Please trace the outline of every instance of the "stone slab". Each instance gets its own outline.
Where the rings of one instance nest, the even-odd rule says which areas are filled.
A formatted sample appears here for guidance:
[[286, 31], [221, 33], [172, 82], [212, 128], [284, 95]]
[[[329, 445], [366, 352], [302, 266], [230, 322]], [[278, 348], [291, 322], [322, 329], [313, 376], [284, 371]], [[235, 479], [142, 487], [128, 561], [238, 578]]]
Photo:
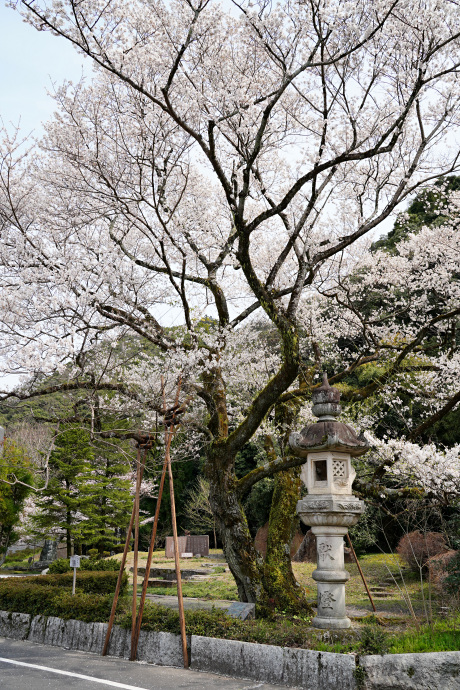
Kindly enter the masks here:
[[[174, 558], [174, 542], [173, 537], [166, 537], [165, 550], [165, 558]], [[179, 553], [188, 551], [187, 546], [187, 536], [178, 537], [178, 547]]]
[[[138, 651], [137, 659], [139, 660], [157, 665], [183, 668], [182, 644], [180, 635], [176, 635], [164, 632], [151, 632], [141, 631], [139, 636]], [[191, 651], [190, 648], [191, 640], [190, 636], [187, 636], [187, 643], [189, 659]]]
[[[14, 613], [0, 611], [0, 636], [20, 640], [27, 640], [31, 642], [97, 654], [101, 654], [107, 630], [107, 624], [102, 622], [87, 623], [76, 620], [65, 620], [55, 617], [36, 616], [32, 618], [30, 614]], [[183, 662], [181, 637], [170, 633], [141, 631], [139, 638], [138, 651], [138, 660], [162, 666], [167, 666], [183, 668]], [[114, 625], [107, 655], [128, 659], [130, 655], [131, 634], [129, 630]], [[188, 636], [188, 647], [190, 656], [190, 636]]]
[[298, 649], [284, 648], [274, 646], [210, 638], [192, 635], [192, 646], [191, 665], [192, 669], [269, 683], [299, 687], [305, 690], [330, 690], [334, 687], [343, 690], [357, 690], [353, 673], [355, 669], [355, 661], [354, 656]]
[[31, 621], [29, 632], [27, 639], [32, 642], [40, 644], [44, 644], [46, 624], [47, 620], [46, 616], [34, 616]]
[[227, 615], [234, 618], [238, 618], [242, 620], [255, 619], [255, 604], [239, 602], [233, 602], [227, 611]]
[[385, 655], [381, 656], [373, 655], [360, 657], [360, 665], [364, 669], [366, 677], [364, 688], [368, 690], [460, 690], [460, 651], [445, 652]]
[[[149, 574], [149, 578], [157, 579], [172, 580], [176, 581], [176, 572], [175, 568], [165, 568], [160, 567], [156, 568], [151, 568]], [[186, 568], [188, 569], [181, 569], [181, 579], [184, 580], [189, 579], [195, 575], [211, 575], [213, 571], [210, 569], [201, 568], [195, 569]], [[138, 569], [138, 575], [145, 575], [145, 569], [143, 566]], [[130, 568], [131, 573], [134, 568]]]
[[148, 586], [151, 587], [156, 587], [160, 588], [162, 587], [167, 588], [171, 588], [175, 586], [177, 586], [177, 580], [171, 580], [153, 579], [149, 579], [148, 582]]
[[[209, 535], [188, 535], [184, 536], [178, 537], [178, 545], [179, 553], [191, 553], [194, 555], [209, 556]], [[173, 537], [166, 537], [165, 552], [165, 558], [174, 558], [174, 544]]]

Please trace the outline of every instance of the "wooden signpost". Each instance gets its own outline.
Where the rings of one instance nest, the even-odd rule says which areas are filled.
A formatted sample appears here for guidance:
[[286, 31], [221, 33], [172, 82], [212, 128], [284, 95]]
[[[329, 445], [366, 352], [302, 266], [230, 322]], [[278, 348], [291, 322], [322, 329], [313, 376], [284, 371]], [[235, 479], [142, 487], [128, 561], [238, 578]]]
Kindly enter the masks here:
[[74, 569], [73, 576], [72, 595], [75, 595], [76, 581], [76, 572], [77, 568], [80, 568], [80, 557], [79, 555], [75, 555], [70, 557], [70, 567]]

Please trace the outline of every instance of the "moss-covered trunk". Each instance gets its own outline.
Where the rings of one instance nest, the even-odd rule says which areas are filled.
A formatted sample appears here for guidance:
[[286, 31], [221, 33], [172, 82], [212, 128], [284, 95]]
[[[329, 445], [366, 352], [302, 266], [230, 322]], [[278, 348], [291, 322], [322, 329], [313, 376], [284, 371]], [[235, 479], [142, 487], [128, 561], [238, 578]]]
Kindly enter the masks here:
[[296, 506], [300, 493], [300, 466], [286, 471], [279, 472], [275, 475], [274, 490], [270, 513], [266, 555], [263, 572], [264, 592], [270, 606], [277, 609], [294, 613], [311, 610], [307, 601], [305, 589], [297, 584], [291, 565], [290, 547], [293, 534], [293, 527], [297, 524], [296, 513]]
[[[298, 522], [296, 508], [300, 495], [301, 483], [300, 476], [301, 466], [275, 473], [274, 488], [270, 512], [266, 554], [263, 573], [264, 589], [270, 605], [275, 608], [293, 613], [312, 610], [307, 603], [306, 590], [297, 583], [292, 569], [290, 547], [294, 528]], [[289, 435], [296, 423], [301, 402], [295, 399], [275, 406], [275, 424], [277, 431], [277, 441], [276, 446], [272, 435], [265, 438], [265, 450], [269, 460], [275, 460], [278, 452], [284, 461], [290, 456]], [[306, 387], [309, 383], [304, 376], [298, 381], [301, 388]]]
[[222, 539], [224, 555], [237, 584], [240, 601], [255, 603], [259, 601], [262, 588], [261, 569], [262, 561], [254, 546], [253, 540], [249, 531], [245, 513], [236, 491], [236, 479], [233, 472], [225, 469], [217, 463], [213, 463], [213, 468], [208, 474], [210, 481], [210, 502], [216, 521], [217, 528]]
[[210, 485], [210, 502], [217, 530], [221, 538], [225, 557], [237, 584], [240, 601], [256, 603], [259, 599], [262, 586], [261, 577], [261, 561], [250, 534], [245, 513], [237, 489], [238, 480], [235, 474], [235, 454], [228, 446], [228, 422], [226, 400], [226, 389], [220, 369], [216, 366], [203, 380], [205, 387], [205, 399], [209, 413], [208, 427], [215, 440], [208, 446], [205, 473]]

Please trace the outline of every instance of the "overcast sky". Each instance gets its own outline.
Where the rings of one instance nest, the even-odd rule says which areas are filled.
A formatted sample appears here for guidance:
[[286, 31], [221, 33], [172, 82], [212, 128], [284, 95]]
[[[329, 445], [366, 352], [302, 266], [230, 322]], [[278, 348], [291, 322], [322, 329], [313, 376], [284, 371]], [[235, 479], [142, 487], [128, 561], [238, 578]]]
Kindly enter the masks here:
[[23, 22], [18, 12], [4, 6], [4, 0], [0, 1], [0, 115], [5, 125], [12, 123], [16, 125], [20, 122], [22, 134], [33, 132], [38, 135], [41, 129], [41, 123], [49, 118], [53, 111], [53, 101], [46, 93], [52, 89], [53, 82], [59, 84], [65, 80], [78, 81], [81, 77], [84, 64], [88, 73], [88, 61], [80, 55], [63, 39], [57, 38], [46, 32], [39, 32]]
[[[5, 6], [3, 0], [0, 1], [0, 116], [6, 126], [20, 124], [22, 134], [27, 135], [32, 133], [38, 137], [41, 133], [41, 124], [53, 114], [54, 102], [46, 93], [52, 89], [52, 83], [61, 84], [64, 80], [79, 81], [84, 68], [89, 72], [88, 61], [81, 56], [64, 40], [43, 32], [39, 32], [22, 21], [18, 13]], [[17, 376], [2, 377], [0, 365], [0, 388], [12, 387], [19, 381]]]

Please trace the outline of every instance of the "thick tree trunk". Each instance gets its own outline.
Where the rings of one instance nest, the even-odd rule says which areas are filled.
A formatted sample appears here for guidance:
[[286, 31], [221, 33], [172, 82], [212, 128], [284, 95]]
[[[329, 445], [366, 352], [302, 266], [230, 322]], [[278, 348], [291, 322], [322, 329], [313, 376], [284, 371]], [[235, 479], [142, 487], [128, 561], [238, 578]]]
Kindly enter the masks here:
[[234, 471], [234, 457], [226, 445], [228, 434], [228, 422], [226, 402], [226, 389], [220, 369], [217, 367], [203, 378], [206, 392], [205, 399], [210, 414], [209, 428], [215, 440], [208, 448], [205, 472], [210, 484], [210, 502], [216, 526], [222, 540], [225, 558], [236, 582], [240, 601], [256, 603], [259, 599], [262, 588], [261, 569], [261, 559], [254, 546], [245, 515], [237, 490], [237, 478]]
[[275, 476], [275, 484], [270, 513], [266, 555], [263, 572], [264, 595], [267, 599], [266, 603], [269, 607], [292, 613], [298, 613], [302, 611], [310, 612], [310, 607], [307, 602], [305, 589], [297, 584], [292, 568], [290, 550], [293, 527], [296, 522], [296, 507], [297, 501], [300, 496], [300, 466], [286, 471], [278, 472]]
[[262, 561], [254, 546], [244, 511], [236, 491], [236, 479], [231, 471], [220, 471], [217, 463], [208, 461], [207, 472], [210, 482], [210, 500], [219, 533], [223, 543], [223, 549], [226, 560], [236, 582], [240, 601], [256, 603], [259, 601], [262, 589], [261, 569]]

